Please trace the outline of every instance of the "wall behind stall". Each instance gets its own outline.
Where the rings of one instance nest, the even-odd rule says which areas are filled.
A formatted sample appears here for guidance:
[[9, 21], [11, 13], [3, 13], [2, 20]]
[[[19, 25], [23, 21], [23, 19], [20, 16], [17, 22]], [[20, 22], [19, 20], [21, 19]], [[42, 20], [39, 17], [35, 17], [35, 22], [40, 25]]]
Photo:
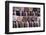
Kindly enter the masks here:
[[[0, 35], [7, 35], [3, 33], [5, 33], [5, 1], [7, 0], [0, 0]], [[46, 35], [46, 30], [45, 28], [45, 32], [41, 32], [33, 33], [28, 33], [18, 34], [14, 34], [15, 35]], [[13, 1], [19, 1], [30, 2], [40, 2], [43, 3], [41, 2], [45, 3], [45, 10], [46, 8], [46, 0], [11, 0]], [[45, 13], [45, 17], [46, 17], [46, 11]], [[46, 23], [46, 21], [44, 22]], [[46, 26], [46, 24], [44, 25]], [[9, 1], [10, 1], [10, 0], [9, 0]], [[46, 20], [46, 19], [45, 19], [45, 20]], [[13, 35], [13, 34], [12, 34], [12, 35]]]

